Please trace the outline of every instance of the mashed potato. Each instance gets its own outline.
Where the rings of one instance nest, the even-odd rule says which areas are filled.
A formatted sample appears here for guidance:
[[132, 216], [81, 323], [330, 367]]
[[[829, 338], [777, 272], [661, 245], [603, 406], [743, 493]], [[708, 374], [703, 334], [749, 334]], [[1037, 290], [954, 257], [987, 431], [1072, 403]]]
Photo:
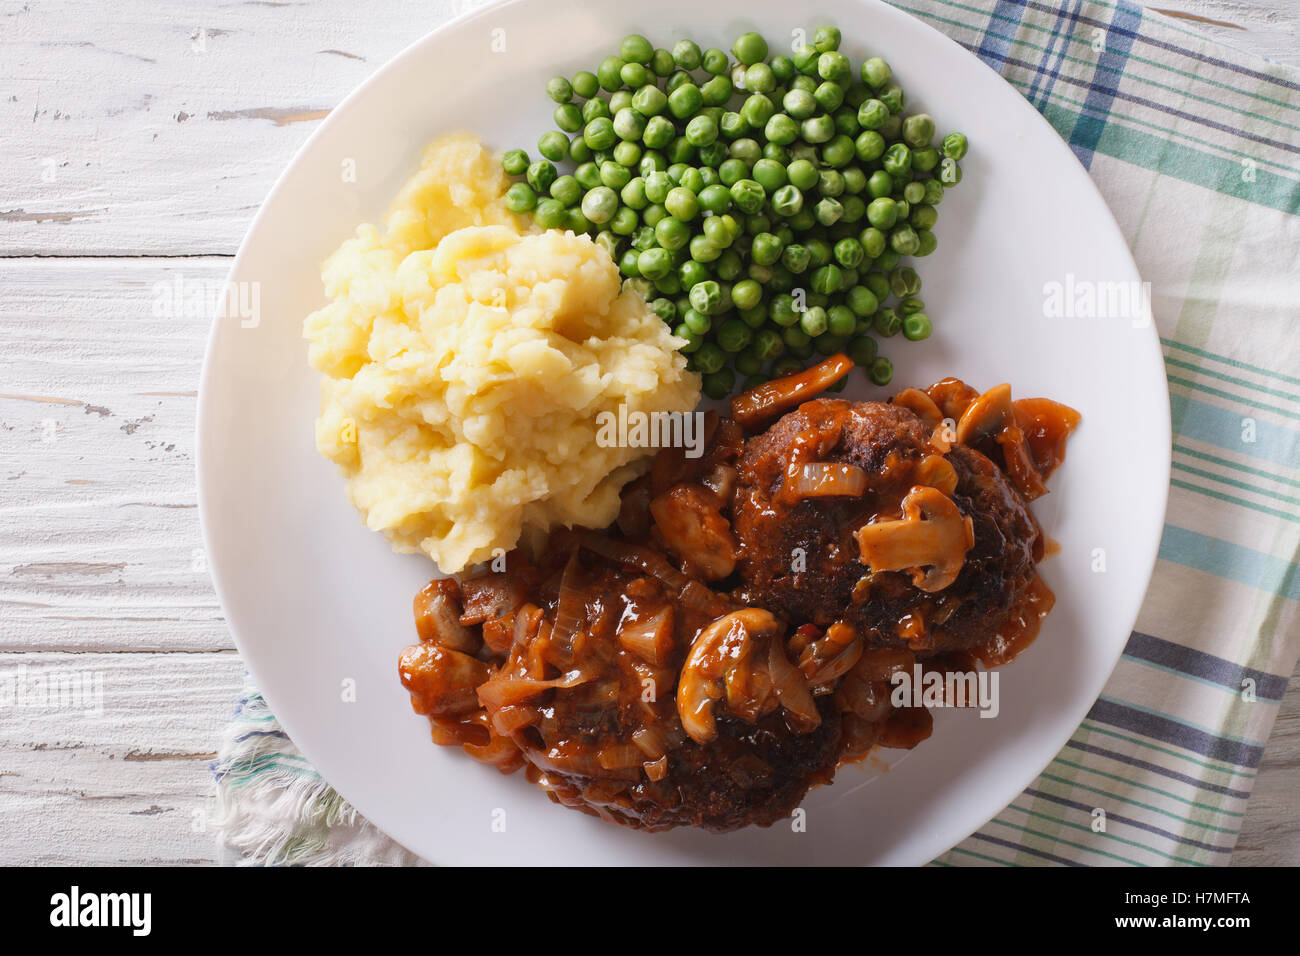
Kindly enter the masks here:
[[600, 446], [596, 418], [603, 412], [685, 412], [699, 399], [699, 376], [687, 371], [677, 340], [637, 293], [620, 293], [620, 275], [608, 255], [588, 238], [560, 232], [531, 233], [500, 201], [506, 184], [497, 160], [475, 139], [461, 134], [436, 141], [426, 152], [420, 170], [400, 192], [382, 233], [365, 224], [324, 263], [322, 275], [330, 303], [305, 321], [311, 365], [324, 374], [316, 445], [347, 476], [349, 496], [370, 528], [384, 532], [399, 551], [423, 550], [448, 574], [513, 547], [526, 529], [546, 530], [556, 524], [604, 527], [617, 515], [620, 488], [644, 468], [645, 449]]

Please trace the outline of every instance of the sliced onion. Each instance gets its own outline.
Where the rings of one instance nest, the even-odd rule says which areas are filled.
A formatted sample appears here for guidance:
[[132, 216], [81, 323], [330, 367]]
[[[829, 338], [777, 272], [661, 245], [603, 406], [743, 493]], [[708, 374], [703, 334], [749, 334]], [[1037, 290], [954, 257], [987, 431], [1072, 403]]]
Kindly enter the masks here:
[[658, 782], [666, 777], [668, 770], [668, 759], [666, 755], [652, 762], [647, 762], [642, 766], [648, 779], [653, 782]]
[[865, 471], [856, 465], [839, 463], [818, 462], [802, 464], [799, 474], [789, 483], [790, 494], [801, 498], [839, 496], [860, 497], [867, 488], [867, 476]]
[[660, 731], [655, 726], [644, 726], [634, 731], [631, 738], [634, 745], [647, 757], [656, 760], [662, 757], [667, 753], [668, 747]]
[[820, 725], [821, 718], [804, 677], [787, 657], [783, 643], [777, 636], [770, 641], [768, 660], [768, 670], [777, 699], [794, 719], [792, 723], [799, 732], [808, 732]]
[[585, 616], [585, 600], [582, 592], [576, 585], [578, 573], [578, 555], [575, 549], [566, 565], [560, 583], [556, 613], [551, 635], [551, 647], [555, 650], [559, 662], [563, 667], [572, 661], [573, 640]]
[[672, 566], [662, 554], [650, 548], [615, 540], [593, 532], [582, 533], [580, 540], [583, 547], [620, 564], [636, 568], [662, 581], [675, 591], [680, 592], [691, 582], [690, 578]]
[[480, 702], [486, 707], [493, 710], [522, 703], [550, 689], [569, 688], [588, 682], [591, 678], [576, 670], [558, 678], [544, 680], [498, 675], [479, 686], [477, 691]]

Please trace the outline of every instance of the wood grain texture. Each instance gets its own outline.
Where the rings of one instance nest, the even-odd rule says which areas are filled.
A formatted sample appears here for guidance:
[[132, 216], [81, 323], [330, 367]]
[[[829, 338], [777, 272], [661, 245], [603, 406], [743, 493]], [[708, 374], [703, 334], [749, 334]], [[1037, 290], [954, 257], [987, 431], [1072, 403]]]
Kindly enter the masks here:
[[[201, 301], [219, 287], [237, 245], [273, 181], [323, 116], [372, 71], [453, 12], [480, 5], [476, 0], [425, 0], [193, 3], [128, 1], [98, 6], [67, 0], [0, 2], [0, 356], [0, 678], [40, 686], [42, 677], [102, 689], [102, 711], [90, 714], [62, 699], [0, 709], [0, 864], [211, 862], [217, 852], [204, 826], [211, 803], [210, 753], [238, 695], [242, 670], [208, 580], [198, 526], [193, 462], [196, 389], [209, 321]], [[1300, 690], [1293, 681], [1257, 781], [1235, 863], [1300, 863]], [[1288, 1], [1164, 0], [1157, 5], [1240, 49], [1300, 65], [1300, 9]]]

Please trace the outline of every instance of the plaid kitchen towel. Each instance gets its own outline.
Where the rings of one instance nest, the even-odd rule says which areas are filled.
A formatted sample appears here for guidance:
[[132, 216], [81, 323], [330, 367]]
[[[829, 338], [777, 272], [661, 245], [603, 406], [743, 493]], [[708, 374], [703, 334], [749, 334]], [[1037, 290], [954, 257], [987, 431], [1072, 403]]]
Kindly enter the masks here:
[[[1153, 309], [1164, 347], [1173, 416], [1173, 473], [1170, 503], [1155, 573], [1135, 630], [1107, 687], [1073, 737], [1032, 786], [991, 822], [934, 862], [943, 865], [1215, 865], [1229, 862], [1266, 739], [1300, 651], [1296, 606], [1300, 593], [1300, 316], [1296, 315], [1300, 244], [1300, 73], [1239, 53], [1132, 3], [1095, 0], [904, 0], [895, 4], [955, 39], [1021, 91], [1070, 144], [1116, 215], [1153, 294]], [[226, 840], [254, 861], [405, 863], [410, 857], [358, 818], [304, 761], [251, 688], [216, 762]], [[1106, 813], [1104, 831], [1093, 828], [1098, 808]]]

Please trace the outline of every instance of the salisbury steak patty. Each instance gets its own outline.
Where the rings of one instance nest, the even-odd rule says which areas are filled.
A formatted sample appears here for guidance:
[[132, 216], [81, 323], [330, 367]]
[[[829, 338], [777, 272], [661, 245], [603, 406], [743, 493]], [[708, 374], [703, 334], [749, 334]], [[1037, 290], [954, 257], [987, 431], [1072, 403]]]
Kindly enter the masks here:
[[[972, 648], [988, 643], [1035, 578], [1035, 561], [1043, 555], [1040, 527], [1000, 470], [984, 454], [957, 443], [932, 442], [932, 429], [911, 410], [892, 404], [822, 399], [805, 403], [748, 442], [739, 463], [732, 505], [734, 529], [742, 550], [738, 567], [745, 598], [796, 621], [809, 620], [824, 627], [841, 620], [858, 627], [871, 646], [908, 647], [921, 654]], [[862, 563], [855, 531], [873, 518], [899, 518], [902, 499], [924, 471], [922, 461], [939, 454], [956, 474], [956, 487], [949, 497], [973, 523], [974, 542], [955, 581], [938, 592], [917, 590], [908, 574], [891, 571], [872, 572]], [[866, 473], [867, 485], [863, 494], [808, 498], [791, 493], [789, 463], [791, 459], [854, 465]]]

